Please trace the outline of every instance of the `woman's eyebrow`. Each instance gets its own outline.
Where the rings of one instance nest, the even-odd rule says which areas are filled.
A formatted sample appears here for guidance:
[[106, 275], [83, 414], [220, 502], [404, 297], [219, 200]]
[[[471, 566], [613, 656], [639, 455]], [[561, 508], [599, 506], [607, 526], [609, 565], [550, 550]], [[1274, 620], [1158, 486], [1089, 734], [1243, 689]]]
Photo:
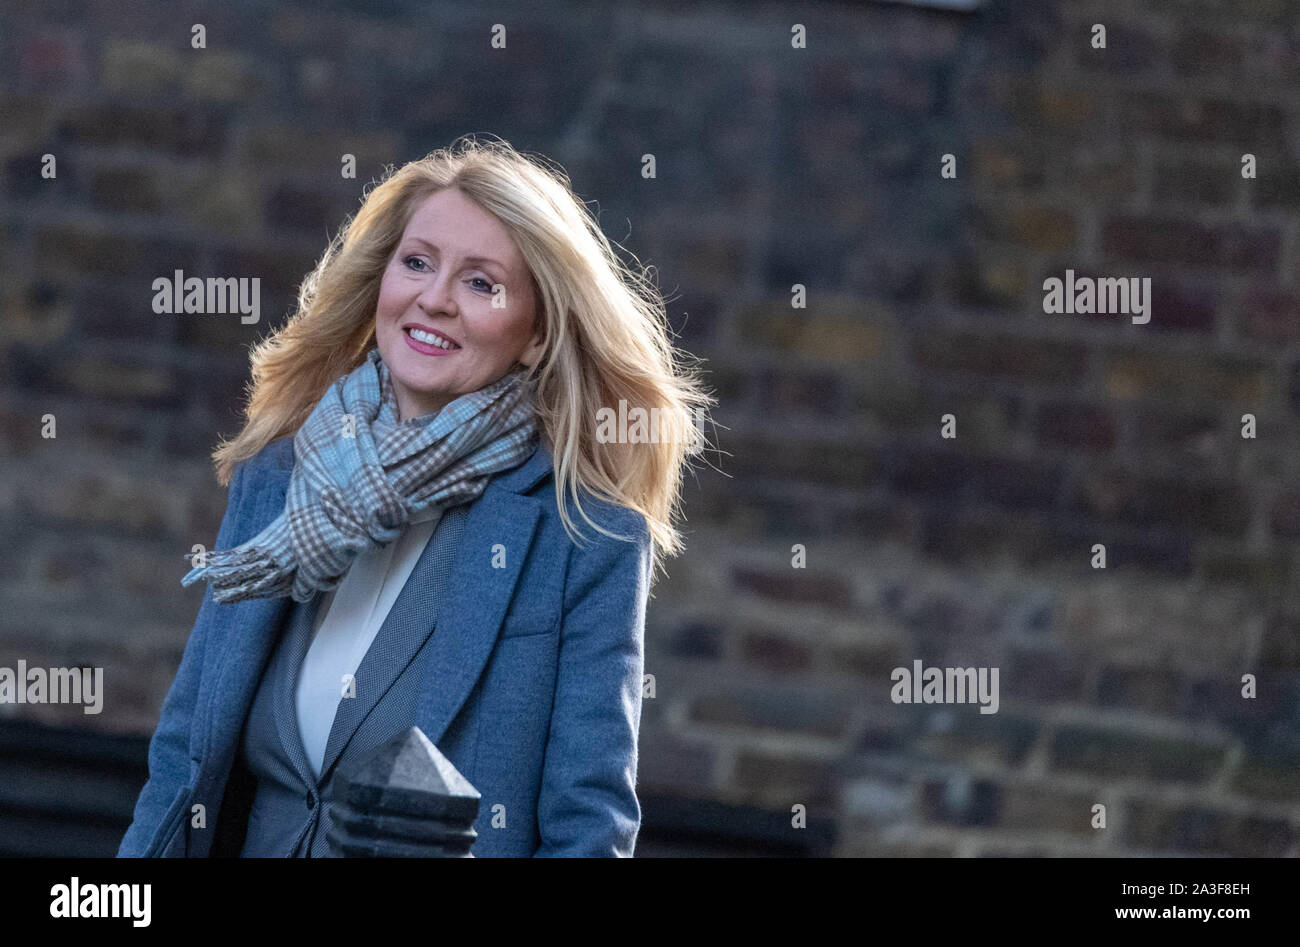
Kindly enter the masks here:
[[[466, 262], [475, 263], [491, 263], [503, 268], [506, 266], [500, 261], [493, 258], [478, 256], [470, 256], [464, 258]], [[409, 241], [419, 243], [433, 250], [440, 250], [437, 246], [422, 238], [418, 237], [411, 237]]]

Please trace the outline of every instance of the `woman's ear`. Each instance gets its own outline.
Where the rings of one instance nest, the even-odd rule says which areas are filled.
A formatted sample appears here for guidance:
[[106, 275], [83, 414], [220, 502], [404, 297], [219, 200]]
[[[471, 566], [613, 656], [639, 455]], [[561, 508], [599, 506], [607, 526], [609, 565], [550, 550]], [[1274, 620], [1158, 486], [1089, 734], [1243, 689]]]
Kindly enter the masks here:
[[540, 327], [516, 360], [526, 367], [533, 367], [540, 359], [543, 353], [544, 343], [542, 330]]

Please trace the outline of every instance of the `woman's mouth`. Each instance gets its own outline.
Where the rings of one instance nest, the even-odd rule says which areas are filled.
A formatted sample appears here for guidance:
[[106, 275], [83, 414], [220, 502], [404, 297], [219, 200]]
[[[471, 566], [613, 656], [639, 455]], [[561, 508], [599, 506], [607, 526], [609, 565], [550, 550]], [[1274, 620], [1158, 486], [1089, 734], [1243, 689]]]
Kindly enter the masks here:
[[402, 331], [409, 347], [421, 354], [436, 356], [442, 356], [451, 354], [461, 348], [458, 344], [437, 333], [409, 326]]

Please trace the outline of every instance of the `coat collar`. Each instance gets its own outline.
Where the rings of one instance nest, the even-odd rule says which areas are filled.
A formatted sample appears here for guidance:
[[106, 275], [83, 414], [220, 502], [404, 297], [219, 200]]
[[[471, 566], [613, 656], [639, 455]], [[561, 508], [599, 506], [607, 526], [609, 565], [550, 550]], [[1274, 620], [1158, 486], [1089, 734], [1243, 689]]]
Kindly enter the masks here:
[[553, 459], [550, 451], [545, 444], [539, 441], [531, 455], [520, 465], [497, 475], [491, 480], [490, 484], [517, 494], [527, 494], [553, 472]]

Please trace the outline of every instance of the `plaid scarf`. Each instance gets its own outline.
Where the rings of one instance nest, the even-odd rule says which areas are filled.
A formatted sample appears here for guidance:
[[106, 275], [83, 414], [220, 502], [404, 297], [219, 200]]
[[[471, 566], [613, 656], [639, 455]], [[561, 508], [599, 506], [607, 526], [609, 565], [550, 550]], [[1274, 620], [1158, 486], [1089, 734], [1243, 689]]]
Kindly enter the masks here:
[[236, 548], [208, 553], [206, 565], [192, 569], [181, 581], [185, 587], [202, 578], [212, 583], [214, 600], [223, 603], [290, 594], [295, 601], [304, 602], [317, 592], [336, 588], [357, 554], [389, 544], [411, 523], [440, 518], [443, 509], [477, 499], [492, 474], [518, 466], [532, 454], [536, 440], [536, 424], [530, 389], [516, 372], [478, 391], [458, 397], [438, 412], [400, 422], [389, 371], [374, 347], [360, 366], [331, 385], [294, 437], [295, 461], [283, 511], [264, 531]]

